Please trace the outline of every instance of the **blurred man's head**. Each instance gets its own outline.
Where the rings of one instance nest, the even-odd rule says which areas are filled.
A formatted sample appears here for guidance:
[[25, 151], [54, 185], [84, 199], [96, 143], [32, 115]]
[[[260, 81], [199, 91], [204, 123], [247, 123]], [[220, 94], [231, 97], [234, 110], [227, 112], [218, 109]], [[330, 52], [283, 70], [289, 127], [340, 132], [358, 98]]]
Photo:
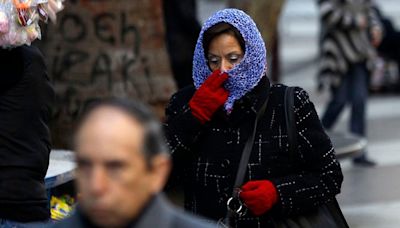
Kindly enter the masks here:
[[142, 105], [124, 100], [114, 99], [95, 103], [89, 107], [82, 117], [75, 139], [75, 148], [77, 155], [77, 185], [80, 196], [80, 206], [91, 221], [97, 225], [108, 227], [112, 227], [124, 225], [136, 217], [152, 196], [162, 190], [169, 174], [170, 162], [162, 135], [160, 125], [156, 118]]

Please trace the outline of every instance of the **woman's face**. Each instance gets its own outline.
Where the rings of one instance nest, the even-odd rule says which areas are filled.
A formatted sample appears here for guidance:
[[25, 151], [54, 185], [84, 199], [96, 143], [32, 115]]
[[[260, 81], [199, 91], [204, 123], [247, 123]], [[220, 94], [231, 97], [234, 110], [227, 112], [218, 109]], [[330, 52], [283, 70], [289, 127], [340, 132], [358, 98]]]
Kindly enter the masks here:
[[220, 72], [225, 72], [231, 69], [236, 65], [243, 59], [244, 53], [237, 39], [231, 34], [224, 33], [217, 36], [210, 42], [207, 59], [208, 65], [213, 72], [218, 69], [222, 71]]

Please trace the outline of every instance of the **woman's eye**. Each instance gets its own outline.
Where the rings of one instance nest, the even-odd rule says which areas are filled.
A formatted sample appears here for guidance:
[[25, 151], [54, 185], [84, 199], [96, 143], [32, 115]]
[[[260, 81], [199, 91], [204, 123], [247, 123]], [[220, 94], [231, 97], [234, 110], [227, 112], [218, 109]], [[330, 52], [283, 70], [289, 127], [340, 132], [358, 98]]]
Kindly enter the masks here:
[[219, 64], [219, 59], [217, 58], [211, 58], [208, 60], [210, 64]]
[[241, 59], [242, 58], [238, 55], [232, 55], [229, 57], [229, 61], [232, 63], [238, 63]]

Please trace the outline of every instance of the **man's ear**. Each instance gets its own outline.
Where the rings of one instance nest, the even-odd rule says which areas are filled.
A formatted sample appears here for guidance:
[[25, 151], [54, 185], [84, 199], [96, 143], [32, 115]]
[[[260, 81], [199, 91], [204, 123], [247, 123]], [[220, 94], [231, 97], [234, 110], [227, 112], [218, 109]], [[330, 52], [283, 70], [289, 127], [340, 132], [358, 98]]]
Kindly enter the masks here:
[[162, 154], [161, 154], [154, 156], [151, 160], [150, 173], [151, 171], [151, 180], [152, 178], [151, 184], [153, 192], [156, 193], [161, 192], [164, 187], [168, 179], [170, 173], [171, 167], [171, 161], [168, 155]]

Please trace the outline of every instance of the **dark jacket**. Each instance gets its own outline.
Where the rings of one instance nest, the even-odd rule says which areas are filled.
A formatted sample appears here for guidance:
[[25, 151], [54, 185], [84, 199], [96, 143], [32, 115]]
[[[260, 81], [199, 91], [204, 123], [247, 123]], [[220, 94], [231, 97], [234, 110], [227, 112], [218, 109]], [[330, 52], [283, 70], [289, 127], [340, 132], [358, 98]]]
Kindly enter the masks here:
[[[370, 34], [369, 30], [373, 27], [377, 26], [381, 26], [379, 19], [376, 13], [373, 9], [373, 1], [369, 0], [317, 0], [319, 8], [321, 25], [320, 60], [318, 77], [320, 85], [328, 84], [331, 86], [336, 87], [340, 85], [342, 80], [353, 64], [368, 62], [372, 60], [376, 55], [375, 50], [370, 40]], [[359, 16], [364, 16], [367, 20], [368, 28], [362, 28], [359, 26], [357, 21]]]
[[197, 19], [196, 4], [197, 0], [163, 0], [163, 9], [165, 26], [166, 32], [165, 32], [167, 48], [171, 64], [171, 68], [178, 88], [182, 88], [193, 83], [191, 76], [192, 66], [192, 57], [197, 39], [200, 31], [200, 25]]
[[22, 222], [44, 220], [49, 217], [48, 204], [44, 181], [48, 166], [50, 149], [50, 132], [48, 126], [51, 114], [51, 110], [55, 97], [54, 91], [47, 74], [43, 56], [38, 49], [32, 46], [22, 46], [10, 50], [0, 49], [0, 56], [0, 180], [0, 218], [8, 219]]
[[[158, 195], [154, 199], [146, 209], [144, 213], [141, 214], [140, 218], [135, 221], [133, 225], [127, 226], [133, 228], [207, 228], [216, 227], [216, 223], [209, 222], [203, 219], [196, 218], [177, 209], [173, 206], [168, 203], [163, 195]], [[60, 222], [53, 225], [49, 225], [49, 227], [58, 228], [81, 228], [92, 227], [94, 226], [89, 224], [79, 207], [72, 216]]]
[[236, 102], [232, 113], [228, 116], [222, 111], [217, 113], [209, 123], [202, 125], [191, 113], [188, 103], [195, 91], [194, 87], [189, 87], [180, 91], [173, 96], [166, 111], [167, 118], [165, 128], [168, 144], [172, 153], [175, 167], [173, 177], [183, 176], [185, 195], [185, 207], [195, 213], [217, 220], [224, 217], [226, 213], [226, 203], [232, 192], [232, 188], [244, 145], [250, 133], [257, 112], [269, 94], [269, 102], [267, 108], [259, 123], [252, 152], [247, 169], [246, 180], [271, 180], [275, 185], [279, 194], [279, 201], [272, 211], [258, 218], [254, 217], [250, 213], [236, 221], [239, 227], [269, 227], [274, 216], [285, 216], [302, 213], [314, 209], [339, 193], [343, 177], [330, 140], [323, 130], [313, 104], [309, 99], [307, 92], [300, 88], [295, 88], [295, 115], [297, 119], [297, 138], [298, 144], [296, 157], [292, 163], [289, 158], [286, 126], [283, 107], [285, 86], [281, 85], [274, 85], [268, 91], [269, 83], [265, 76], [256, 88]]

